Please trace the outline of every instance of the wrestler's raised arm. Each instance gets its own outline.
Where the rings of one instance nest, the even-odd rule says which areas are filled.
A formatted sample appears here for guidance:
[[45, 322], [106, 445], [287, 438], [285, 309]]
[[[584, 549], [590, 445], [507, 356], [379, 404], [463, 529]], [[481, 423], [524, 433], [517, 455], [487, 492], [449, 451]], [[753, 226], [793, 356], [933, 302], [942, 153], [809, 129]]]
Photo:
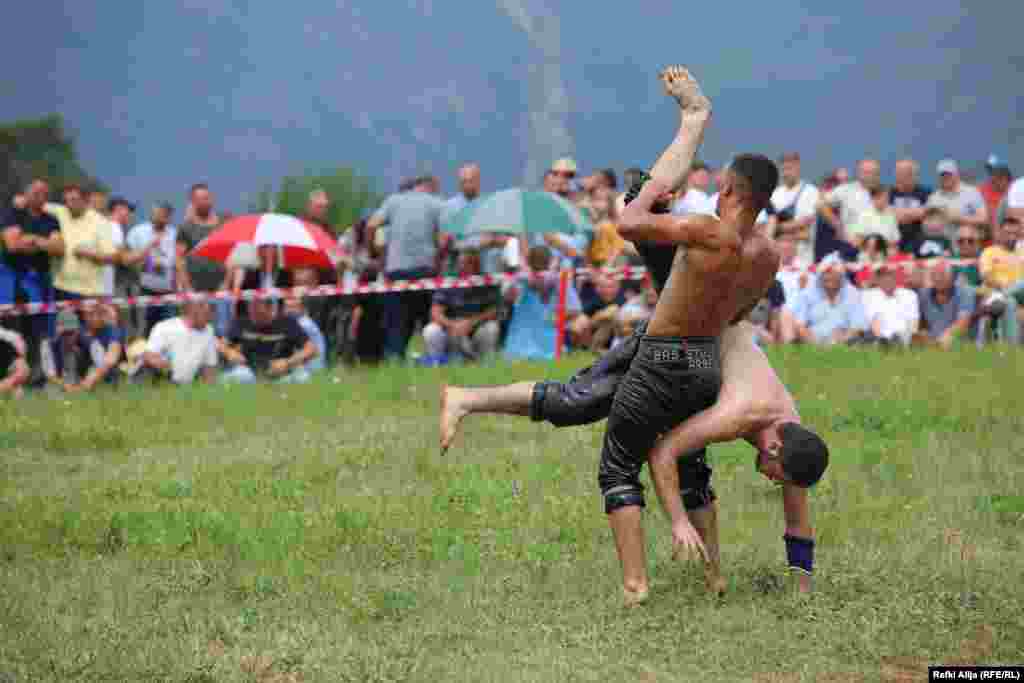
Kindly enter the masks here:
[[681, 117], [679, 129], [674, 139], [655, 164], [640, 196], [625, 207], [622, 218], [627, 219], [631, 217], [635, 220], [650, 214], [651, 207], [657, 197], [681, 185], [690, 168], [711, 116], [711, 104], [701, 91], [698, 83], [684, 67], [675, 66], [664, 69], [659, 75], [667, 94], [679, 103]]

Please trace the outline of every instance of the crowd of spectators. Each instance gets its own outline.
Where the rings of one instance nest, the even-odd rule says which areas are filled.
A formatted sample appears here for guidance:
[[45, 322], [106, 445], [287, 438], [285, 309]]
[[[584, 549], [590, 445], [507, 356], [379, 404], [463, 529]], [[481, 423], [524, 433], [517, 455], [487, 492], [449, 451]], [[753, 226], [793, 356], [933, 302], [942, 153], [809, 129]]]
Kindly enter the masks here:
[[[529, 235], [483, 234], [458, 241], [443, 229], [452, 216], [481, 195], [481, 168], [464, 164], [456, 173], [457, 194], [444, 199], [437, 176], [413, 177], [352, 226], [331, 226], [327, 220], [331, 199], [323, 190], [311, 193], [303, 218], [336, 234], [344, 256], [338, 269], [284, 268], [276, 248], [241, 245], [224, 264], [193, 255], [191, 250], [231, 217], [216, 209], [213, 191], [202, 182], [190, 188], [180, 222], [172, 203], [157, 203], [141, 223], [131, 201], [72, 185], [62, 188], [59, 202], [44, 179], [35, 180], [0, 212], [0, 304], [86, 300], [78, 310], [3, 317], [0, 329], [0, 394], [21, 395], [27, 386], [58, 393], [84, 392], [120, 382], [303, 382], [336, 361], [370, 363], [414, 357], [423, 365], [494, 358], [553, 358], [558, 315], [564, 315], [565, 345], [598, 353], [620, 342], [651, 314], [658, 295], [648, 280], [622, 279], [590, 269], [644, 265], [634, 247], [618, 235], [616, 223], [624, 192], [643, 172], [610, 169], [579, 175], [574, 159], [558, 159], [541, 180], [542, 188], [576, 205], [595, 226], [592, 233], [566, 234], [532, 226]], [[883, 184], [881, 164], [869, 158], [857, 163], [855, 176], [840, 168], [814, 184], [804, 178], [798, 152], [780, 156], [781, 182], [758, 226], [778, 242], [783, 258], [776, 285], [749, 316], [762, 344], [873, 344], [887, 346], [1019, 343], [1024, 313], [1024, 184], [1001, 158], [989, 157], [985, 182], [975, 185], [950, 158], [936, 165], [937, 188], [922, 186], [914, 159], [896, 162], [891, 186]], [[292, 288], [344, 283], [397, 282], [444, 275], [474, 275], [508, 273], [501, 286], [302, 299]], [[721, 170], [696, 162], [671, 203], [674, 214], [714, 213]], [[189, 292], [231, 292], [231, 297], [173, 305], [127, 307], [104, 302], [111, 297]], [[289, 288], [288, 298], [243, 299], [242, 289]], [[560, 307], [559, 268], [589, 269], [569, 283]], [[410, 343], [418, 334], [421, 354], [410, 354]]]

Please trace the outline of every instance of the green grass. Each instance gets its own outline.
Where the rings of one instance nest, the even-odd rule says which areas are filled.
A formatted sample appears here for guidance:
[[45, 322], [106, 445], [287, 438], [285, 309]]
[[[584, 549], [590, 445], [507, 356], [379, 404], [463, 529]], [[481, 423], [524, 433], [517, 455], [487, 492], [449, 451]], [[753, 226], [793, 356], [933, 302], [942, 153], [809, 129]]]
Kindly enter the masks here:
[[596, 465], [604, 425], [560, 430], [519, 418], [470, 418], [453, 451], [443, 460], [436, 451], [437, 386], [441, 381], [481, 384], [566, 376], [587, 359], [574, 357], [556, 366], [521, 364], [427, 370], [394, 368], [323, 377], [310, 386], [123, 390], [73, 401], [34, 399], [0, 405], [0, 681], [666, 681], [924, 680], [928, 662], [1018, 663], [1024, 648], [1024, 410], [1024, 354], [995, 351], [885, 355], [863, 350], [774, 350], [772, 360], [797, 397], [804, 417], [831, 445], [833, 465], [811, 498], [818, 539], [816, 593], [795, 595], [785, 578], [779, 491], [755, 475], [749, 446], [716, 446], [711, 458], [721, 505], [723, 560], [731, 588], [722, 602], [705, 595], [697, 567], [672, 563], [667, 525], [655, 507], [647, 509], [653, 600], [640, 610], [619, 608], [619, 570], [596, 486]]

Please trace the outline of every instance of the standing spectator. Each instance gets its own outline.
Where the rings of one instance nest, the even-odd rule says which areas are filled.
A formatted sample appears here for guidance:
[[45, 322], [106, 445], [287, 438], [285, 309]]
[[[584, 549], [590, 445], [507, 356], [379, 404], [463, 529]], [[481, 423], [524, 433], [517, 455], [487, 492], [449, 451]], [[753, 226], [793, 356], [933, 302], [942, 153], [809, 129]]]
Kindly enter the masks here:
[[[551, 257], [549, 250], [543, 246], [534, 246], [529, 251], [527, 259], [530, 274], [521, 276], [516, 282], [507, 286], [504, 294], [506, 302], [512, 307], [508, 332], [504, 346], [504, 356], [513, 359], [553, 360], [556, 337], [556, 324], [558, 303], [558, 280], [556, 275], [545, 271]], [[581, 311], [579, 296], [574, 286], [570, 283], [566, 298], [566, 322], [568, 327]]]
[[1002, 340], [1007, 343], [1018, 343], [1020, 322], [1017, 316], [1017, 296], [1024, 288], [1024, 259], [1014, 250], [1020, 235], [1020, 222], [1013, 216], [1007, 216], [996, 232], [993, 245], [986, 248], [981, 254], [979, 261], [979, 268], [983, 283], [979, 291], [982, 299], [980, 313], [991, 317], [993, 329], [997, 329]]
[[771, 202], [774, 208], [777, 222], [775, 232], [777, 238], [786, 237], [793, 241], [796, 247], [795, 264], [801, 267], [809, 267], [814, 261], [814, 252], [816, 209], [819, 199], [818, 189], [812, 184], [805, 182], [801, 176], [801, 158], [798, 152], [789, 152], [781, 156], [781, 182], [772, 195]]
[[858, 163], [858, 180], [841, 184], [834, 189], [826, 193], [819, 199], [818, 212], [833, 233], [818, 236], [826, 243], [817, 246], [826, 248], [828, 253], [834, 250], [839, 250], [844, 259], [851, 260], [854, 249], [849, 231], [859, 221], [861, 214], [872, 208], [871, 191], [880, 185], [880, 163], [873, 159], [865, 159]]
[[[458, 169], [457, 178], [460, 192], [446, 201], [443, 223], [450, 222], [464, 208], [470, 203], [479, 198], [481, 190], [481, 170], [479, 165], [475, 163], [466, 163]], [[482, 273], [498, 273], [501, 269], [500, 265], [501, 249], [508, 242], [508, 237], [492, 233], [470, 237], [462, 242], [461, 247], [480, 249]]]
[[[476, 287], [437, 291], [433, 296], [431, 312], [432, 322], [424, 328], [423, 335], [429, 363], [446, 363], [448, 353], [453, 352], [474, 360], [493, 353], [497, 350], [500, 334], [498, 315], [500, 293], [496, 287]], [[470, 249], [462, 252], [460, 259], [460, 277], [471, 277], [480, 273], [480, 252]]]
[[[189, 193], [190, 208], [185, 221], [178, 228], [178, 239], [188, 252], [193, 250], [223, 224], [222, 218], [215, 209], [215, 199], [207, 184], [197, 183], [191, 187]], [[180, 288], [190, 291], [209, 293], [228, 290], [230, 285], [226, 269], [221, 262], [189, 253], [185, 257], [185, 265], [189, 280]], [[210, 301], [214, 312], [214, 329], [218, 335], [225, 335], [232, 321], [232, 302], [227, 299], [216, 299]]]
[[206, 383], [215, 381], [218, 362], [217, 340], [210, 324], [212, 309], [209, 303], [204, 301], [188, 301], [183, 306], [182, 316], [162, 321], [154, 325], [146, 345], [143, 362], [146, 367], [162, 376], [167, 375], [174, 384], [192, 384], [198, 376]]
[[897, 219], [890, 207], [889, 190], [886, 186], [880, 185], [871, 189], [870, 193], [872, 202], [872, 206], [861, 212], [856, 221], [848, 230], [848, 235], [854, 245], [860, 249], [866, 236], [873, 234], [878, 234], [885, 238], [887, 243], [896, 244], [900, 238]]
[[946, 235], [947, 215], [944, 210], [936, 206], [928, 206], [925, 211], [922, 238], [917, 248], [915, 256], [920, 259], [926, 259], [943, 256], [949, 256], [952, 252], [952, 243]]
[[919, 167], [916, 161], [909, 159], [903, 159], [895, 163], [895, 181], [891, 191], [891, 204], [899, 225], [900, 236], [898, 250], [903, 253], [912, 254], [916, 252], [923, 238], [923, 228], [924, 208], [932, 189], [918, 184]]
[[[130, 264], [140, 268], [140, 293], [145, 296], [160, 296], [172, 294], [177, 291], [179, 269], [181, 265], [176, 227], [170, 223], [174, 208], [169, 203], [161, 202], [152, 209], [150, 222], [140, 224], [131, 229], [125, 241], [130, 252], [123, 260]], [[147, 306], [145, 318], [147, 333], [157, 323], [174, 316], [174, 306], [164, 304]]]
[[[380, 361], [383, 350], [384, 331], [381, 298], [374, 294], [361, 294], [342, 299], [343, 314], [339, 318], [337, 336], [339, 340], [338, 351], [345, 362], [363, 361], [372, 362]], [[346, 286], [365, 285], [375, 281], [381, 271], [381, 259], [378, 251], [371, 242], [367, 223], [371, 214], [367, 213], [344, 234], [340, 242], [344, 253], [343, 261], [345, 265], [344, 280]]]
[[577, 165], [574, 159], [568, 158], [562, 158], [554, 162], [551, 167], [550, 171], [564, 181], [559, 186], [558, 194], [564, 198], [569, 198], [571, 191], [571, 184], [575, 179], [577, 171]]
[[937, 259], [931, 266], [931, 287], [919, 292], [919, 306], [923, 331], [930, 343], [935, 343], [946, 349], [951, 348], [957, 338], [965, 336], [969, 330], [975, 310], [976, 295], [974, 290], [954, 281], [954, 271], [945, 259]]
[[838, 255], [832, 254], [822, 261], [818, 281], [815, 286], [808, 288], [801, 293], [794, 305], [793, 312], [795, 320], [795, 339], [783, 339], [785, 343], [796, 341], [825, 345], [849, 343], [861, 335], [868, 327], [860, 293], [845, 277], [845, 267]]
[[30, 378], [30, 370], [26, 359], [27, 349], [25, 342], [21, 335], [14, 331], [0, 326], [0, 396], [12, 396], [19, 399], [24, 393], [23, 388]]
[[[49, 185], [43, 180], [38, 179], [31, 182], [25, 193], [25, 208], [12, 207], [0, 215], [0, 233], [4, 247], [0, 252], [0, 304], [12, 304], [17, 302], [40, 303], [52, 303], [54, 296], [51, 269], [51, 258], [64, 255], [64, 245], [58, 220], [45, 210], [49, 193]], [[54, 333], [54, 316], [50, 314], [35, 314], [19, 318], [20, 330], [28, 345], [28, 362], [33, 371], [38, 373], [40, 353]], [[36, 382], [42, 377], [35, 376]]]
[[877, 268], [875, 279], [877, 286], [863, 293], [863, 303], [871, 337], [884, 345], [897, 344], [908, 346], [913, 336], [917, 333], [920, 322], [920, 314], [918, 298], [914, 292], [897, 286], [897, 271], [898, 267], [883, 263]]
[[88, 194], [86, 199], [89, 206], [92, 210], [106, 218], [109, 218], [109, 197], [106, 191], [99, 189], [93, 189]]
[[222, 376], [224, 382], [248, 384], [255, 382], [260, 377], [266, 377], [284, 383], [307, 383], [311, 376], [305, 365], [317, 355], [316, 346], [293, 317], [278, 315], [277, 300], [257, 299], [250, 302], [248, 318], [236, 320], [228, 336], [221, 345], [220, 352], [232, 367]]
[[316, 356], [306, 363], [305, 368], [310, 374], [322, 370], [326, 367], [327, 347], [324, 336], [316, 322], [310, 317], [306, 304], [303, 299], [296, 296], [291, 296], [284, 301], [284, 313], [295, 319], [316, 348]]
[[989, 221], [985, 202], [980, 192], [974, 186], [961, 182], [957, 163], [949, 158], [939, 162], [936, 169], [939, 176], [939, 187], [928, 199], [927, 206], [942, 209], [945, 216], [945, 235], [952, 242], [960, 225], [971, 225], [984, 230]]
[[703, 214], [714, 215], [716, 208], [712, 203], [707, 191], [710, 185], [710, 171], [704, 162], [696, 161], [692, 165], [686, 180], [686, 189], [684, 194], [672, 204], [672, 214], [682, 216], [696, 214]]
[[1006, 217], [1013, 217], [1019, 222], [1024, 223], [1024, 178], [1017, 178], [1011, 185], [1006, 198]]
[[64, 387], [68, 393], [87, 392], [92, 390], [101, 383], [112, 385], [119, 379], [118, 365], [121, 360], [125, 346], [124, 332], [114, 323], [112, 307], [92, 302], [87, 304], [83, 310], [84, 330], [79, 336], [80, 354], [83, 364], [81, 371], [85, 375], [78, 383]]
[[[554, 252], [551, 267], [557, 267], [559, 263], [565, 268], [570, 268], [584, 265], [584, 256], [589, 246], [588, 238], [593, 235], [581, 236], [575, 236], [563, 233], [550, 232], [542, 234], [541, 241]], [[553, 168], [546, 173], [543, 180], [543, 190], [567, 199], [569, 180], [574, 171], [570, 172], [568, 160], [562, 160], [555, 165], [560, 166], [561, 170]], [[537, 233], [530, 233], [526, 247], [538, 246], [542, 243], [537, 239]]]
[[617, 214], [614, 190], [599, 186], [593, 193], [593, 209], [595, 221], [595, 235], [587, 251], [586, 260], [596, 267], [615, 266], [626, 250], [626, 241], [619, 235], [617, 225]]
[[994, 154], [989, 156], [986, 165], [986, 169], [989, 174], [989, 179], [983, 183], [978, 188], [985, 202], [992, 233], [1005, 216], [1005, 208], [1003, 204], [1013, 180], [1012, 172], [1007, 162]]
[[982, 247], [981, 232], [977, 227], [966, 225], [959, 227], [956, 243], [956, 253], [959, 259], [970, 262], [957, 264], [953, 269], [953, 274], [959, 284], [976, 288], [982, 285], [981, 275], [977, 261]]
[[[445, 203], [429, 193], [429, 184], [420, 182], [412, 191], [391, 195], [370, 219], [367, 225], [371, 235], [386, 224], [388, 230], [384, 272], [388, 281], [397, 282], [436, 276], [435, 265], [440, 239], [439, 226]], [[385, 357], [404, 360], [409, 340], [418, 322], [426, 323], [430, 313], [431, 293], [427, 292], [388, 293], [384, 301]]]
[[322, 189], [315, 189], [309, 195], [305, 211], [303, 215], [304, 219], [320, 227], [330, 234], [334, 235], [334, 230], [329, 221], [330, 202], [330, 198], [327, 192]]
[[116, 254], [109, 220], [90, 207], [81, 188], [76, 185], [69, 185], [63, 192], [64, 206], [52, 205], [51, 212], [58, 220], [61, 226], [61, 234], [65, 247], [63, 257], [57, 262], [58, 266], [54, 276], [55, 296], [58, 301], [76, 300], [107, 295], [106, 267], [115, 264]]

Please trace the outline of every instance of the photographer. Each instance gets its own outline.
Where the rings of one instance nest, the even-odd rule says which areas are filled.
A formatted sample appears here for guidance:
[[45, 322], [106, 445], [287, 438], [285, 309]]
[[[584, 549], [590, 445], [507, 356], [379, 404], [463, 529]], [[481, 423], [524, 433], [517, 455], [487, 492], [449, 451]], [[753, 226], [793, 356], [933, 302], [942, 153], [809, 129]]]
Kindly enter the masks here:
[[797, 251], [795, 265], [802, 267], [810, 266], [814, 261], [815, 241], [816, 208], [819, 198], [818, 189], [813, 185], [802, 180], [800, 156], [798, 152], [789, 152], [781, 156], [781, 182], [772, 195], [771, 202], [775, 210], [777, 223], [775, 233], [775, 238], [786, 237], [796, 240]]

